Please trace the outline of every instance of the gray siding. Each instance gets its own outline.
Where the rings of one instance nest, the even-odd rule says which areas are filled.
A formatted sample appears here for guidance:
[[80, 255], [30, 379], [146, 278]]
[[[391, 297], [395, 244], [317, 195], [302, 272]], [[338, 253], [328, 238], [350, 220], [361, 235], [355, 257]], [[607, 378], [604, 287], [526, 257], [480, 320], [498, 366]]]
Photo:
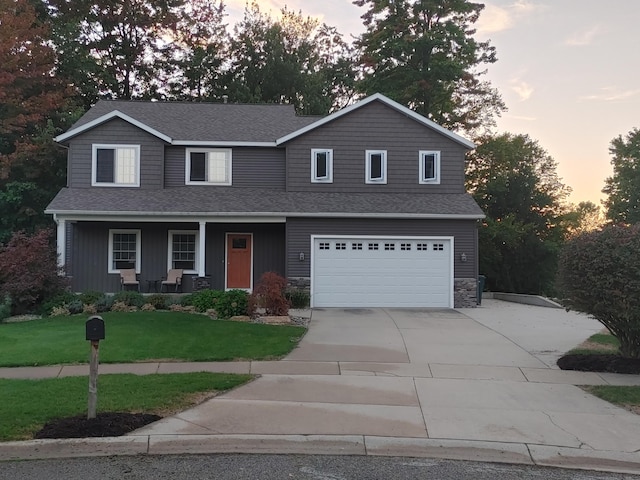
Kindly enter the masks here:
[[[108, 273], [108, 229], [141, 229], [141, 272], [138, 276], [143, 293], [148, 290], [148, 280], [160, 280], [167, 274], [168, 230], [198, 230], [198, 225], [194, 223], [168, 224], [143, 223], [139, 224], [86, 222], [74, 223], [74, 245], [70, 262], [73, 267], [68, 273], [72, 278], [72, 291], [86, 291], [93, 290], [107, 292], [116, 292], [120, 290], [120, 275]], [[206, 232], [206, 251], [205, 264], [206, 274], [211, 276], [213, 289], [223, 289], [225, 281], [225, 233], [253, 233], [254, 263], [254, 286], [265, 271], [275, 271], [284, 275], [285, 267], [285, 224], [264, 224], [254, 225], [232, 224], [208, 224]], [[183, 279], [183, 292], [192, 291], [192, 275], [185, 275]]]
[[[261, 148], [237, 147], [232, 149], [232, 187], [241, 187], [267, 188], [284, 191], [285, 187], [285, 150], [277, 148]], [[186, 147], [166, 147], [165, 179], [167, 187], [185, 186], [185, 175]]]
[[[439, 133], [378, 102], [373, 102], [287, 143], [287, 191], [294, 191], [373, 192], [446, 193], [464, 193], [464, 160], [465, 148]], [[333, 184], [311, 183], [310, 177], [311, 171], [310, 155], [313, 148], [333, 148]], [[441, 181], [439, 185], [419, 185], [419, 163], [418, 156], [420, 150], [441, 150]], [[387, 185], [365, 184], [365, 150], [387, 150]]]
[[[310, 277], [311, 235], [372, 235], [405, 236], [454, 236], [454, 277], [459, 278], [475, 278], [477, 274], [477, 223], [472, 220], [406, 220], [381, 219], [326, 219], [292, 218], [287, 220], [287, 277]], [[467, 262], [461, 262], [460, 257], [463, 252], [467, 255]], [[302, 251], [305, 255], [305, 261], [299, 261], [299, 255]]]
[[114, 119], [73, 138], [70, 142], [68, 156], [68, 183], [70, 187], [81, 188], [135, 188], [133, 187], [91, 187], [92, 149], [92, 144], [113, 144], [140, 145], [140, 189], [162, 188], [164, 181], [164, 142], [136, 127], [120, 119]]

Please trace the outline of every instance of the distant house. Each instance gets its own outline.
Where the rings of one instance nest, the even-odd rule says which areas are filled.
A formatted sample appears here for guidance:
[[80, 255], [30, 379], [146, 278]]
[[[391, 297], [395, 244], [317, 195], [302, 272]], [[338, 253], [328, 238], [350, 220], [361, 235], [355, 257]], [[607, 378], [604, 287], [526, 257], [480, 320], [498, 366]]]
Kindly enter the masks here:
[[109, 292], [120, 290], [120, 269], [135, 268], [143, 289], [154, 287], [170, 268], [179, 268], [185, 271], [184, 292], [207, 285], [215, 289], [252, 289], [264, 271], [277, 271], [296, 286], [310, 289], [313, 307], [449, 307], [475, 304], [478, 263], [477, 222], [484, 214], [464, 188], [464, 154], [475, 145], [378, 93], [326, 117], [297, 117], [292, 106], [120, 101], [100, 101], [56, 141], [68, 148], [68, 182], [45, 210], [56, 219], [59, 258], [71, 280], [73, 291], [99, 290]]

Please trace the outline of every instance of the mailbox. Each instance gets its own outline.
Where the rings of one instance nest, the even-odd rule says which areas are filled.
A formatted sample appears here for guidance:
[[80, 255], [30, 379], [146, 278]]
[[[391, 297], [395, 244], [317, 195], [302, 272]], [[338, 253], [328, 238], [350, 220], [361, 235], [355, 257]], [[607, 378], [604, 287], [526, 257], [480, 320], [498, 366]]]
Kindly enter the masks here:
[[86, 325], [86, 340], [97, 341], [105, 339], [105, 327], [104, 320], [99, 316], [92, 316], [87, 320]]

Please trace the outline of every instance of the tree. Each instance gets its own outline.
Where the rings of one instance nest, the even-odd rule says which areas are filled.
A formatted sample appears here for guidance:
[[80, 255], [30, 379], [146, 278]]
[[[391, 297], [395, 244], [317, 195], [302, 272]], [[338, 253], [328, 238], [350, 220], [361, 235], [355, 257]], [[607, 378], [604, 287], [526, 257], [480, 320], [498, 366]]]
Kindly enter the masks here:
[[587, 232], [593, 231], [603, 226], [604, 220], [600, 207], [590, 201], [584, 201], [573, 207], [567, 215], [568, 235], [571, 237]]
[[567, 230], [567, 208], [565, 200], [571, 190], [559, 180], [556, 171], [556, 163], [538, 143], [525, 135], [506, 134], [481, 138], [477, 149], [468, 157], [467, 170], [467, 187], [487, 216], [479, 231], [480, 272], [486, 275], [489, 288], [501, 291], [524, 293], [550, 293], [553, 289], [558, 251], [564, 240]]
[[629, 224], [640, 222], [640, 129], [633, 129], [625, 137], [619, 136], [612, 141], [610, 147], [610, 152], [612, 156], [611, 163], [613, 167], [613, 175], [606, 179], [603, 192], [609, 196], [604, 202], [606, 209], [606, 216], [615, 223], [619, 222]]
[[497, 91], [486, 81], [480, 80], [483, 73], [478, 67], [496, 62], [495, 48], [487, 42], [477, 42], [473, 37], [475, 30], [471, 27], [478, 19], [484, 5], [466, 0], [354, 0], [354, 4], [368, 9], [362, 17], [367, 30], [356, 42], [361, 50], [361, 66], [365, 74], [359, 84], [360, 91], [369, 94], [379, 92], [389, 97], [448, 128], [476, 131], [481, 127], [488, 128], [496, 122], [492, 119], [506, 109]]
[[558, 273], [558, 285], [569, 308], [589, 314], [604, 325], [620, 341], [620, 353], [625, 357], [640, 358], [640, 279], [640, 223], [631, 226], [619, 225], [609, 225], [600, 230], [584, 233], [568, 241], [561, 252]]
[[231, 66], [228, 73], [227, 90], [230, 99], [235, 102], [264, 103], [286, 103], [295, 105], [297, 112], [304, 114], [325, 114], [341, 105], [350, 98], [355, 74], [350, 58], [353, 52], [335, 29], [319, 23], [315, 20], [283, 8], [280, 19], [276, 20], [261, 12], [257, 3], [246, 6], [244, 17], [235, 27], [231, 42]]

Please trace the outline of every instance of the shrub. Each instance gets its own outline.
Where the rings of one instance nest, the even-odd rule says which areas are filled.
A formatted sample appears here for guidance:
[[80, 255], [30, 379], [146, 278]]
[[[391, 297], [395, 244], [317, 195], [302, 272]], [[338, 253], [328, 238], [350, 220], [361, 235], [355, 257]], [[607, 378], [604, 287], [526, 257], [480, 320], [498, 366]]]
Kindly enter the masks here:
[[58, 307], [62, 307], [72, 302], [77, 299], [76, 295], [68, 291], [64, 291], [59, 293], [42, 303], [38, 309], [38, 313], [46, 316], [51, 314], [53, 308]]
[[9, 296], [5, 296], [3, 301], [0, 305], [0, 322], [11, 316], [11, 299]]
[[121, 302], [128, 306], [134, 306], [139, 308], [145, 303], [144, 296], [140, 292], [129, 290], [124, 290], [117, 293], [113, 296], [113, 303]]
[[95, 304], [102, 299], [105, 295], [104, 293], [96, 291], [87, 291], [89, 292], [80, 293], [78, 296], [79, 300], [86, 305], [87, 304]]
[[190, 295], [188, 301], [184, 301], [182, 305], [192, 305], [199, 312], [205, 312], [208, 310], [213, 309], [218, 310], [218, 301], [224, 292], [215, 290], [201, 290]]
[[165, 310], [167, 307], [167, 296], [160, 294], [155, 294], [150, 296], [145, 299], [146, 303], [151, 305], [157, 310]]
[[15, 232], [8, 243], [0, 249], [0, 299], [9, 296], [12, 300], [12, 311], [17, 314], [33, 312], [48, 299], [65, 290], [67, 283], [66, 279], [60, 275], [61, 271], [57, 264], [57, 254], [52, 242], [53, 238], [51, 230], [42, 230], [29, 237], [23, 232]]
[[66, 307], [70, 314], [76, 314], [83, 313], [84, 307], [84, 305], [82, 301], [78, 299], [74, 299], [73, 301], [69, 302], [66, 306]]
[[304, 290], [300, 289], [293, 288], [285, 291], [285, 297], [291, 306], [291, 308], [301, 309], [309, 307], [310, 302], [310, 296], [308, 292]]
[[85, 304], [83, 310], [82, 314], [94, 315], [94, 314], [98, 313], [98, 311], [96, 305], [92, 304]]
[[153, 304], [149, 303], [146, 303], [141, 307], [141, 311], [155, 311], [156, 309], [156, 308]]
[[289, 303], [285, 297], [284, 292], [287, 285], [287, 280], [281, 276], [274, 272], [267, 272], [262, 275], [258, 284], [254, 290], [254, 295], [258, 296], [256, 303], [264, 307], [268, 315], [284, 316], [288, 314], [289, 307]]
[[130, 305], [129, 305], [123, 301], [114, 301], [111, 307], [111, 311], [116, 312], [131, 312], [136, 311], [138, 307]]
[[112, 296], [105, 295], [100, 299], [96, 301], [95, 306], [97, 313], [101, 313], [110, 311], [114, 301]]
[[70, 315], [70, 313], [66, 306], [55, 306], [57, 307], [53, 307], [50, 313], [50, 316], [53, 317], [62, 316], [66, 316]]
[[246, 291], [234, 289], [225, 292], [221, 292], [215, 307], [217, 318], [226, 319], [240, 315], [247, 315], [248, 299], [249, 295]]
[[565, 299], [563, 302], [568, 308], [590, 314], [605, 326], [620, 341], [620, 353], [625, 357], [640, 358], [640, 250], [640, 223], [632, 226], [608, 226], [598, 231], [584, 233], [568, 241], [560, 254], [557, 284]]

